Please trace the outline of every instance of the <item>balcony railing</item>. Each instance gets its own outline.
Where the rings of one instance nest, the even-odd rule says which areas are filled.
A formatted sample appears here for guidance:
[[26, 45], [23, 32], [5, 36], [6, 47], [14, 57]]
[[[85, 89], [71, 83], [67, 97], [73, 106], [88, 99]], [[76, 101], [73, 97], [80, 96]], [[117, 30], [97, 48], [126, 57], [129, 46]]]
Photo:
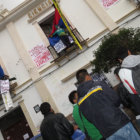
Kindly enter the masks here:
[[[65, 58], [69, 59], [69, 55], [70, 55], [74, 52], [79, 50], [79, 47], [74, 43], [71, 47], [67, 48], [59, 54], [56, 53], [55, 49], [51, 46], [48, 47], [48, 48], [52, 55], [54, 59], [52, 62], [59, 62]], [[73, 30], [72, 28], [72, 31], [75, 36], [79, 42], [82, 46], [88, 46], [87, 43], [87, 41], [88, 39], [85, 40], [82, 36], [75, 27]]]

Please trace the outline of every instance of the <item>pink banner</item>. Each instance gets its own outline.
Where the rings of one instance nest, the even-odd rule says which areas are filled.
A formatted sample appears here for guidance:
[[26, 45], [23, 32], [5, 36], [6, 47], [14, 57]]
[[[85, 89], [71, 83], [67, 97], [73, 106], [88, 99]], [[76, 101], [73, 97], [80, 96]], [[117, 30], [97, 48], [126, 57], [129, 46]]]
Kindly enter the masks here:
[[32, 59], [35, 63], [38, 68], [42, 66], [49, 61], [52, 60], [52, 56], [47, 48], [47, 47], [44, 46], [44, 44], [40, 44], [34, 47], [34, 48], [29, 51], [30, 55], [31, 55]]
[[105, 8], [108, 8], [113, 5], [120, 0], [101, 0], [102, 4]]

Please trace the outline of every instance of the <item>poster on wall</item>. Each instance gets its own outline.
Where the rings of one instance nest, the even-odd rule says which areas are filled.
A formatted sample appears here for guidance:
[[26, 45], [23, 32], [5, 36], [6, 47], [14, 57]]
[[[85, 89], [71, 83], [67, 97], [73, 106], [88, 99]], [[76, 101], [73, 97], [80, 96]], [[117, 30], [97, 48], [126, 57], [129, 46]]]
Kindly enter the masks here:
[[120, 1], [118, 0], [100, 0], [102, 6], [106, 9], [108, 9], [112, 6], [118, 2]]
[[9, 85], [9, 80], [0, 80], [0, 92], [1, 94], [9, 92], [10, 86], [9, 87], [10, 83]]
[[13, 103], [11, 96], [9, 92], [5, 93], [3, 93], [2, 96], [3, 101], [6, 109], [7, 111], [14, 106]]
[[30, 50], [29, 49], [29, 53], [32, 58], [32, 59], [38, 68], [39, 68], [45, 64], [53, 59], [51, 54], [49, 50], [47, 48], [43, 43], [41, 43], [39, 44]]
[[9, 84], [9, 80], [0, 80], [0, 93], [2, 96], [2, 97], [6, 110], [8, 110], [13, 107], [13, 102], [11, 96], [9, 92], [10, 87]]

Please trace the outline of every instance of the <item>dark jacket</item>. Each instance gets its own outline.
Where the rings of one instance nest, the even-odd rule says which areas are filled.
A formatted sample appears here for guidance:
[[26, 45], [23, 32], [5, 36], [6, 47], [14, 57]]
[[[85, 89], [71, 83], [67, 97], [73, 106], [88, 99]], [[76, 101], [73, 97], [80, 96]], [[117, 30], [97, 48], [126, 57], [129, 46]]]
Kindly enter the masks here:
[[136, 115], [140, 115], [140, 99], [139, 95], [135, 94], [130, 94], [126, 88], [124, 87], [123, 83], [120, 83], [117, 88], [117, 92], [123, 105], [124, 105], [124, 107], [130, 108], [135, 114]]
[[131, 108], [131, 103], [129, 95], [130, 94], [126, 88], [124, 87], [123, 83], [121, 83], [117, 86], [117, 90], [116, 90], [118, 94], [119, 98], [120, 96], [121, 103], [122, 103], [124, 107]]
[[71, 140], [71, 137], [74, 132], [74, 128], [73, 127], [66, 118], [65, 118], [63, 114], [57, 113], [59, 114], [50, 113], [48, 114], [44, 117], [44, 120], [43, 120], [40, 128], [41, 134], [43, 138], [43, 140]]
[[[129, 122], [129, 120], [125, 114], [119, 109], [120, 101], [119, 96], [118, 98], [117, 93], [103, 82], [97, 82], [89, 81], [82, 83], [78, 88], [78, 95], [80, 100], [78, 101], [79, 107], [84, 116], [92, 123], [93, 123], [100, 132], [104, 138], [108, 138], [110, 136], [125, 125]], [[89, 95], [90, 96], [85, 96], [85, 95]], [[85, 98], [80, 98], [83, 97]]]
[[73, 117], [76, 123], [83, 132], [85, 132], [85, 128], [86, 130], [88, 135], [91, 139], [92, 140], [101, 140], [102, 136], [96, 127], [87, 120], [83, 115], [83, 114], [79, 112], [79, 107], [76, 103], [74, 106], [73, 113]]

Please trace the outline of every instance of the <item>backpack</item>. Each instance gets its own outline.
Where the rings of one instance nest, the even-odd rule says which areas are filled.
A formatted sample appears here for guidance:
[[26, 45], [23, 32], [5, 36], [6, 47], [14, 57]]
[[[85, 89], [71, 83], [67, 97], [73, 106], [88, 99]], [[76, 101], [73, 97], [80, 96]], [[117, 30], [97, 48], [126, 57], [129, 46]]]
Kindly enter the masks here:
[[140, 64], [136, 65], [135, 67], [129, 68], [123, 67], [121, 68], [130, 69], [132, 72], [132, 77], [135, 88], [135, 89], [139, 95], [140, 93]]

